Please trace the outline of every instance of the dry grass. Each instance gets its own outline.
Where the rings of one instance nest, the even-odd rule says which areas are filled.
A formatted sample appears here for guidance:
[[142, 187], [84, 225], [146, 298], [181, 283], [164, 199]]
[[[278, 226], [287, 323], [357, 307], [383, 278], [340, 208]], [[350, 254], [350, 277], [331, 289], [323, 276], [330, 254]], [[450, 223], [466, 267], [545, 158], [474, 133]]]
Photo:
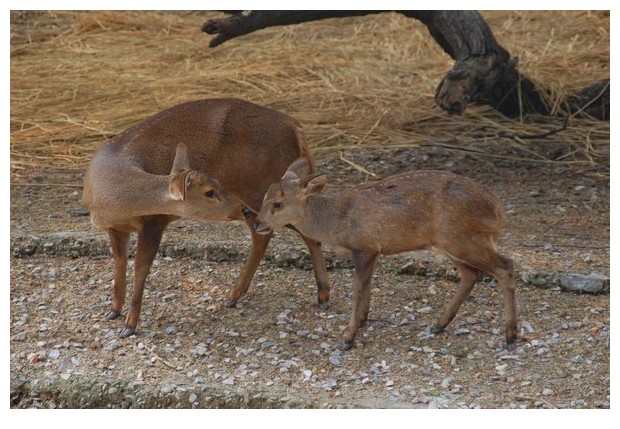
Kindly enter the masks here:
[[[421, 144], [466, 145], [472, 142], [494, 139], [500, 144], [528, 146], [529, 142], [517, 135], [533, 134], [563, 125], [559, 119], [526, 119], [523, 123], [507, 120], [489, 108], [470, 106], [462, 117], [449, 117], [434, 105], [433, 95], [436, 85], [452, 65], [452, 60], [443, 53], [420, 22], [393, 14], [313, 22], [300, 25], [267, 29], [230, 41], [216, 49], [207, 48], [211, 36], [199, 32], [202, 23], [219, 13], [90, 11], [86, 12], [11, 12], [11, 173], [15, 179], [23, 168], [59, 166], [82, 169], [101, 142], [155, 112], [181, 102], [197, 98], [239, 97], [280, 110], [301, 119], [316, 155], [337, 157], [339, 150], [381, 145], [387, 148], [414, 147]], [[520, 70], [549, 89], [555, 101], [610, 75], [609, 13], [566, 11], [484, 12], [499, 42], [520, 60]], [[544, 140], [569, 144], [573, 149], [561, 162], [593, 162], [599, 152], [609, 146], [609, 122], [570, 119], [567, 129]], [[549, 161], [532, 152], [532, 160]]]

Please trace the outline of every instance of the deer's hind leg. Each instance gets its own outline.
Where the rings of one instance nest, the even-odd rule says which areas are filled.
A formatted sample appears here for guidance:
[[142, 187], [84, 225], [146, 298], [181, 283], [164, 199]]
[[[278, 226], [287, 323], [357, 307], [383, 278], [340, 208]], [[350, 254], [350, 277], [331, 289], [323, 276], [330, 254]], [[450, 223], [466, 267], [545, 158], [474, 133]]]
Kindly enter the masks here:
[[459, 268], [462, 277], [465, 272], [465, 277], [461, 282], [461, 287], [438, 322], [438, 327], [449, 322], [468, 295], [475, 284], [473, 280], [473, 269], [490, 274], [497, 279], [502, 291], [504, 304], [503, 314], [505, 323], [506, 348], [513, 349], [517, 336], [517, 316], [515, 290], [513, 278], [514, 271], [513, 262], [509, 259], [496, 252], [494, 244], [495, 236], [487, 237], [480, 236], [467, 240], [461, 239], [461, 245], [457, 252], [449, 255], [459, 264], [469, 266], [470, 270]]

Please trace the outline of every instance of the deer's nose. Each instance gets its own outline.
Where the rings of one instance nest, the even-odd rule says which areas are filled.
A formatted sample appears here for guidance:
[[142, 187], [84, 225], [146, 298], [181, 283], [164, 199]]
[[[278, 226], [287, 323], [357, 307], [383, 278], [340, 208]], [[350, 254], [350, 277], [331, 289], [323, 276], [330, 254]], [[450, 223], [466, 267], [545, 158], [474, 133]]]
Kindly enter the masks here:
[[249, 219], [252, 216], [253, 212], [252, 210], [247, 207], [245, 207], [242, 209], [242, 213], [245, 218], [245, 219]]

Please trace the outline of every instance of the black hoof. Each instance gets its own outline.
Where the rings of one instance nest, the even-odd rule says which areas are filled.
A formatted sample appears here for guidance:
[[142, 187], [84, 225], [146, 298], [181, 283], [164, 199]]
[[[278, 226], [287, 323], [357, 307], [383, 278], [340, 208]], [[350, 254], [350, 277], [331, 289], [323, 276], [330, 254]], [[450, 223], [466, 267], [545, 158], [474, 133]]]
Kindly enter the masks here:
[[227, 300], [225, 304], [226, 307], [229, 308], [235, 308], [237, 304], [237, 301], [235, 300]]
[[121, 313], [114, 310], [111, 310], [107, 313], [106, 318], [108, 320], [113, 320], [119, 317]]
[[507, 342], [504, 345], [503, 349], [508, 351], [512, 351], [515, 350], [516, 346], [516, 344], [514, 340]]
[[130, 336], [135, 334], [135, 328], [130, 328], [132, 327], [125, 326], [121, 331], [119, 335], [121, 337], [126, 338]]
[[331, 304], [331, 302], [329, 301], [328, 301], [321, 303], [320, 301], [319, 304], [319, 308], [322, 310], [328, 310], [330, 308]]
[[431, 331], [432, 334], [439, 334], [445, 332], [445, 327], [443, 327], [439, 325], [436, 325], [432, 327], [430, 331]]
[[342, 351], [346, 351], [351, 349], [353, 347], [354, 343], [355, 342], [346, 343], [348, 342], [342, 342], [337, 345], [337, 348]]

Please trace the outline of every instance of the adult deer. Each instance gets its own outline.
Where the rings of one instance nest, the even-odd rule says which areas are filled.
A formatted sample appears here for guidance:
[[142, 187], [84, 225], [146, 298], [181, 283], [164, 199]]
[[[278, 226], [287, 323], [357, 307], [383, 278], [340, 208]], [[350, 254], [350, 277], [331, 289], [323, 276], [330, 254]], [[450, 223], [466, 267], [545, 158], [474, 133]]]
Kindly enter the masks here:
[[[100, 147], [93, 157], [85, 175], [82, 202], [90, 210], [93, 225], [108, 230], [114, 261], [114, 289], [112, 307], [107, 317], [113, 319], [119, 316], [125, 300], [128, 241], [131, 232], [137, 232], [138, 238], [134, 270], [134, 284], [131, 302], [124, 327], [120, 335], [125, 337], [134, 334], [140, 314], [145, 281], [167, 225], [182, 216], [205, 221], [222, 221], [242, 218], [250, 228], [255, 215], [270, 184], [278, 180], [291, 162], [300, 158], [311, 159], [311, 154], [296, 120], [277, 111], [238, 99], [206, 99], [180, 104], [159, 113], [120, 134]], [[259, 235], [251, 229], [252, 242], [248, 258], [235, 284], [228, 293], [227, 306], [233, 307], [248, 288], [272, 235]], [[327, 306], [329, 299], [329, 285], [320, 243], [302, 235], [309, 249], [318, 287], [318, 302], [323, 307]], [[240, 199], [247, 206], [242, 217]], [[198, 177], [203, 185], [197, 186]], [[221, 205], [224, 199], [230, 204]]]

